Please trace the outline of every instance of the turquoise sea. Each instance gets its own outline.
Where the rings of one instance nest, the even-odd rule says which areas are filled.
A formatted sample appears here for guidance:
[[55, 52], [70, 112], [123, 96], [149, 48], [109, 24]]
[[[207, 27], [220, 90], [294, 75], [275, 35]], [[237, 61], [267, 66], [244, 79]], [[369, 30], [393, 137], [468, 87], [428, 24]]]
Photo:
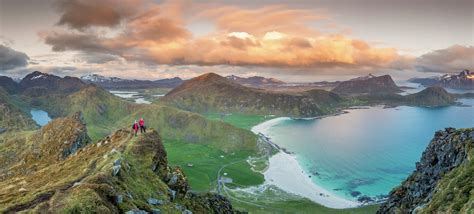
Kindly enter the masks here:
[[[412, 107], [401, 106], [394, 108], [372, 107], [365, 109], [354, 109], [345, 114], [318, 119], [307, 120], [301, 119], [291, 119], [283, 120], [262, 133], [271, 138], [273, 142], [295, 154], [299, 163], [308, 174], [312, 175], [311, 178], [314, 183], [345, 198], [354, 200], [363, 195], [374, 197], [388, 194], [391, 189], [399, 185], [414, 169], [417, 162], [436, 131], [448, 127], [474, 127], [474, 107], [453, 106], [436, 108]], [[461, 102], [467, 105], [474, 105], [474, 99], [465, 99]]]

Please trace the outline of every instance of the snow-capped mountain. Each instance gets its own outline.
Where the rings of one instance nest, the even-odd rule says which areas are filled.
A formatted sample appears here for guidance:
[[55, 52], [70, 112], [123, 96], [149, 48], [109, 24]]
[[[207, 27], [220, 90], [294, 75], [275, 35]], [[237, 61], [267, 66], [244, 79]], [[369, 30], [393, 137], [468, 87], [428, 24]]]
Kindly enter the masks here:
[[123, 89], [133, 89], [156, 88], [173, 88], [181, 84], [184, 81], [178, 77], [167, 79], [162, 79], [153, 81], [149, 80], [134, 80], [124, 79], [116, 77], [106, 77], [101, 75], [95, 74], [90, 74], [81, 77], [81, 80], [88, 83], [92, 83], [100, 86], [107, 89], [112, 89], [116, 90]]
[[115, 82], [130, 81], [128, 80], [127, 80], [115, 77], [106, 77], [101, 75], [95, 74], [87, 74], [89, 75], [81, 76], [80, 79], [87, 82], [99, 83], [102, 82]]
[[434, 86], [434, 85], [448, 88], [459, 89], [474, 89], [474, 74], [472, 73], [468, 70], [464, 70], [458, 74], [445, 74], [441, 76], [428, 78], [415, 78], [408, 80], [411, 82], [418, 83], [424, 86]]

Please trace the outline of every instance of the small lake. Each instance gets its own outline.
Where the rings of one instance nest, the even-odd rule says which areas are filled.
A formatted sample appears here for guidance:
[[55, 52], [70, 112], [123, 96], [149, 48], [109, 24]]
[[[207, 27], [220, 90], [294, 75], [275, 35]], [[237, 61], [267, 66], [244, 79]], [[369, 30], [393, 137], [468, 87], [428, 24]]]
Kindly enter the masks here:
[[126, 99], [133, 99], [134, 102], [140, 104], [150, 104], [153, 102], [149, 102], [151, 101], [145, 99], [141, 93], [137, 91], [121, 91], [111, 90], [109, 92], [116, 96]]
[[49, 116], [48, 113], [42, 110], [36, 109], [32, 109], [30, 112], [30, 113], [32, 116], [32, 118], [38, 125], [43, 126], [45, 125], [52, 120]]
[[[435, 131], [449, 127], [461, 128], [474, 127], [474, 107], [448, 106], [450, 107], [430, 108], [401, 106], [394, 108], [372, 107], [364, 109], [352, 109], [346, 114], [318, 119], [308, 120], [287, 118], [280, 121], [262, 132], [273, 140], [273, 142], [295, 154], [298, 163], [311, 178], [314, 183], [346, 199], [354, 200], [363, 195], [374, 197], [388, 194], [391, 189], [399, 185], [415, 168], [416, 163], [434, 135]], [[465, 99], [461, 102], [467, 105], [474, 105], [474, 99]]]

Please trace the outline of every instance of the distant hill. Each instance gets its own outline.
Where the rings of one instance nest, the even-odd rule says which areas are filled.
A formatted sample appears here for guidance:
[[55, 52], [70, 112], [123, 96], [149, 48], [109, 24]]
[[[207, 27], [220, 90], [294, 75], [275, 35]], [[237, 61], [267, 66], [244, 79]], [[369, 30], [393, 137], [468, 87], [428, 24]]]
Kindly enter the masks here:
[[378, 76], [368, 75], [370, 76], [361, 77], [353, 79], [339, 83], [332, 91], [334, 93], [350, 95], [353, 94], [377, 94], [394, 93], [403, 92], [395, 83], [389, 75]]
[[180, 77], [176, 77], [168, 79], [163, 79], [151, 81], [152, 80], [133, 80], [125, 79], [114, 77], [107, 77], [95, 74], [86, 75], [81, 77], [80, 79], [88, 83], [92, 83], [100, 86], [107, 89], [114, 90], [140, 89], [153, 88], [173, 88], [181, 84], [183, 81]]
[[473, 195], [474, 185], [474, 128], [462, 129], [446, 128], [445, 130], [437, 132], [424, 152], [420, 160], [416, 165], [416, 169], [400, 186], [393, 189], [390, 193], [388, 200], [382, 204], [378, 212], [379, 214], [392, 213], [471, 213], [473, 209], [474, 199]]
[[456, 75], [448, 74], [443, 75], [439, 77], [423, 78], [414, 78], [409, 80], [409, 81], [414, 83], [418, 83], [424, 86], [439, 86], [447, 88], [460, 89], [474, 89], [474, 74], [472, 73], [468, 70], [463, 70], [463, 71]]
[[213, 73], [209, 73], [194, 78], [185, 82], [168, 93], [162, 100], [169, 104], [182, 109], [197, 112], [240, 112], [252, 114], [270, 114], [300, 117], [311, 117], [336, 112], [341, 104], [344, 100], [336, 94], [321, 90], [314, 90], [298, 93], [294, 93], [272, 92], [261, 89], [252, 88], [240, 85], [226, 78]]
[[13, 93], [17, 93], [19, 89], [19, 84], [12, 79], [12, 78], [5, 76], [0, 76], [0, 87], [1, 87], [7, 92], [11, 94]]
[[361, 95], [354, 98], [354, 99], [362, 101], [366, 104], [372, 105], [376, 104], [380, 104], [392, 106], [406, 105], [411, 106], [420, 106], [429, 107], [446, 106], [456, 104], [457, 97], [464, 97], [463, 95], [455, 94], [450, 94], [444, 89], [440, 87], [429, 87], [419, 92], [409, 95], [389, 94], [373, 94]]
[[255, 87], [259, 88], [260, 87], [271, 85], [279, 85], [284, 84], [286, 83], [282, 81], [274, 78], [267, 78], [259, 76], [248, 77], [246, 78], [241, 77], [233, 75], [229, 75], [231, 76], [226, 76], [226, 78], [235, 82], [246, 86]]
[[157, 131], [151, 129], [145, 134], [134, 137], [129, 128], [116, 130], [106, 137], [94, 143], [87, 134], [87, 128], [80, 113], [76, 113], [68, 117], [55, 119], [40, 130], [19, 135], [10, 135], [1, 146], [0, 161], [0, 213], [194, 213], [236, 213], [230, 201], [223, 196], [206, 192], [199, 193], [190, 191], [191, 187], [186, 176], [181, 168], [169, 166], [166, 151], [161, 138]]
[[404, 96], [406, 102], [423, 106], [438, 106], [449, 105], [455, 103], [456, 99], [455, 95], [449, 93], [444, 89], [441, 87], [429, 87], [419, 92]]

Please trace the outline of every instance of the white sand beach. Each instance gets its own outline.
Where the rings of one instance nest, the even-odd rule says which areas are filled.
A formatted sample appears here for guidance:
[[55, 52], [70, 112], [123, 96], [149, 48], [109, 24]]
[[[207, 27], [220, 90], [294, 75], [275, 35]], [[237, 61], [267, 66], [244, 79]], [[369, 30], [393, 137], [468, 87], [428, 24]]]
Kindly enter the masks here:
[[[294, 156], [281, 151], [273, 156], [269, 159], [269, 167], [264, 173], [265, 183], [274, 185], [285, 191], [307, 198], [315, 202], [327, 207], [340, 209], [354, 207], [355, 207], [361, 204], [357, 202], [348, 200], [338, 196], [313, 183], [309, 176], [304, 171]], [[282, 117], [273, 119], [260, 124], [252, 128], [252, 131], [257, 134], [260, 133], [264, 133], [272, 126], [283, 120], [287, 120], [291, 118]]]

